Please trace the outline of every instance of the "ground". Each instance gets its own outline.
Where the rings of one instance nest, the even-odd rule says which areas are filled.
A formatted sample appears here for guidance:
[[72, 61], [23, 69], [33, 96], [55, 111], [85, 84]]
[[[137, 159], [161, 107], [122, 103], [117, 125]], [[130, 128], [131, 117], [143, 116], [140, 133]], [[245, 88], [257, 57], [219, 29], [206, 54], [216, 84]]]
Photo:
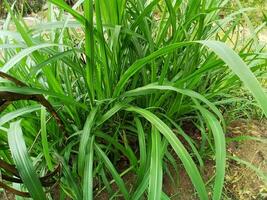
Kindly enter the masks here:
[[[260, 138], [262, 138], [262, 141], [248, 140], [241, 141], [236, 142], [236, 141], [228, 143], [227, 148], [228, 154], [239, 158], [249, 163], [267, 175], [267, 145], [266, 141], [267, 137], [267, 121], [249, 120], [239, 120], [231, 123], [228, 129], [227, 135], [231, 138], [238, 136], [250, 136]], [[227, 162], [227, 166], [223, 199], [226, 200], [263, 200], [267, 199], [267, 180], [263, 181], [255, 171], [250, 169], [247, 165], [240, 164], [228, 158]], [[166, 176], [164, 180], [164, 189], [166, 193], [170, 195], [172, 200], [197, 200], [196, 194], [190, 181], [184, 170], [181, 170], [179, 175], [180, 185], [175, 187], [170, 182], [168, 177]], [[211, 178], [212, 172], [214, 172], [214, 163], [208, 160], [205, 164], [205, 169], [203, 174], [205, 174], [205, 179], [208, 180]]]
[[[266, 177], [267, 171], [267, 145], [266, 141], [267, 135], [267, 122], [253, 121], [244, 121], [239, 121], [233, 122], [228, 132], [235, 136], [242, 135], [249, 135], [255, 137], [262, 138], [262, 141], [248, 140], [241, 142], [233, 142], [228, 145], [228, 152], [250, 163], [263, 172]], [[240, 199], [238, 200], [246, 199], [251, 200], [255, 199], [260, 200], [267, 199], [267, 180], [263, 181], [253, 170], [249, 169], [243, 165], [240, 165], [235, 162], [229, 161], [228, 164], [229, 164], [226, 179], [226, 185], [225, 189], [228, 196], [232, 198], [229, 199]]]

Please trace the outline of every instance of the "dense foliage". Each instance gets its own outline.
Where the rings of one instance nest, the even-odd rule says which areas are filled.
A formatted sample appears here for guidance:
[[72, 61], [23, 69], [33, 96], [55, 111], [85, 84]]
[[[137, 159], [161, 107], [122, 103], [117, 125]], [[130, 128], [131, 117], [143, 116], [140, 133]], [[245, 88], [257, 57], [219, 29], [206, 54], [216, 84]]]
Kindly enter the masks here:
[[[266, 54], [262, 52], [264, 45], [258, 42], [257, 35], [266, 24], [265, 22], [253, 30], [248, 38], [240, 43], [239, 36], [240, 23], [250, 9], [242, 9], [221, 18], [221, 10], [230, 2], [221, 0], [209, 0], [189, 1], [153, 0], [149, 1], [133, 0], [79, 0], [72, 8], [61, 0], [50, 0], [47, 13], [47, 20], [33, 27], [28, 27], [21, 16], [7, 6], [9, 13], [0, 35], [0, 47], [2, 51], [0, 59], [0, 111], [1, 165], [5, 189], [22, 196], [30, 196], [34, 199], [54, 198], [54, 193], [50, 190], [53, 185], [59, 183], [59, 194], [63, 200], [67, 195], [72, 199], [97, 199], [101, 192], [107, 192], [111, 199], [121, 196], [125, 199], [169, 199], [162, 189], [163, 174], [168, 174], [171, 165], [177, 173], [180, 167], [184, 167], [194, 186], [199, 199], [206, 200], [210, 198], [217, 200], [222, 196], [226, 163], [226, 146], [225, 123], [223, 112], [236, 103], [257, 104], [267, 116], [267, 97], [259, 82], [266, 71]], [[202, 177], [206, 158], [214, 160], [216, 170], [212, 179], [207, 184]], [[257, 102], [235, 97], [233, 92], [244, 85]], [[186, 123], [198, 130], [199, 137], [191, 137], [194, 133], [186, 132], [183, 128]], [[127, 173], [133, 174], [132, 187], [128, 187], [123, 177]], [[14, 185], [15, 191], [9, 188], [11, 182], [23, 183]], [[9, 28], [13, 22], [16, 27], [16, 32]], [[209, 186], [212, 190], [209, 196]], [[111, 183], [117, 184], [114, 188]]]
[[[43, 5], [44, 5], [46, 1], [44, 0], [10, 0], [6, 0], [10, 5], [14, 5], [14, 10], [23, 14], [23, 15], [28, 14], [33, 12], [37, 12], [41, 10]], [[6, 16], [8, 11], [7, 10], [5, 6], [4, 0], [1, 0], [0, 3], [0, 17], [4, 17]]]

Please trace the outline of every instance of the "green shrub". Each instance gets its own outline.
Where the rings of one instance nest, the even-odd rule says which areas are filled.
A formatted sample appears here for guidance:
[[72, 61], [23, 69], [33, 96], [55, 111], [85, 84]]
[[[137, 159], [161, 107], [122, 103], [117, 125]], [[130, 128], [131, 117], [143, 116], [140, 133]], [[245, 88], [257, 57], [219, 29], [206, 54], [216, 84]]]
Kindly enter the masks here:
[[[11, 17], [17, 28], [17, 33], [6, 30], [0, 31], [2, 54], [0, 62], [1, 75], [0, 90], [1, 116], [0, 120], [1, 156], [4, 161], [16, 165], [24, 185], [32, 198], [46, 199], [43, 186], [48, 183], [46, 177], [39, 180], [38, 176], [51, 172], [58, 164], [62, 166], [60, 182], [60, 192], [62, 200], [67, 196], [73, 199], [97, 199], [102, 189], [112, 197], [121, 196], [125, 199], [170, 199], [162, 190], [163, 176], [171, 164], [178, 172], [177, 156], [181, 162], [193, 184], [200, 199], [205, 200], [209, 197], [202, 173], [206, 159], [214, 159], [216, 171], [211, 181], [212, 199], [217, 200], [221, 198], [224, 180], [226, 158], [225, 125], [222, 110], [237, 102], [246, 101], [230, 94], [244, 85], [250, 91], [266, 116], [267, 112], [267, 98], [256, 77], [261, 78], [266, 66], [266, 54], [260, 52], [264, 45], [258, 43], [255, 33], [241, 44], [238, 39], [239, 34], [232, 35], [240, 26], [245, 9], [220, 19], [219, 14], [227, 1], [213, 0], [185, 1], [155, 0], [151, 1], [131, 0], [94, 0], [78, 1], [73, 9], [61, 0], [49, 0], [61, 9], [58, 15], [54, 11], [55, 7], [49, 4], [47, 21], [30, 28], [26, 26], [21, 17], [10, 10]], [[186, 123], [194, 124], [201, 134], [197, 141], [181, 128]], [[127, 188], [123, 176], [129, 172], [136, 175], [132, 188]], [[118, 168], [122, 161], [126, 161], [126, 166]], [[79, 6], [83, 6], [84, 13], [78, 12]], [[110, 187], [113, 181], [118, 187]], [[6, 25], [10, 23], [7, 18]]]
[[[22, 13], [24, 15], [29, 14], [33, 12], [35, 13], [41, 10], [46, 1], [44, 0], [15, 0], [17, 1], [11, 0], [7, 0], [7, 2], [11, 5], [15, 4], [14, 5], [14, 9], [18, 12]], [[5, 8], [4, 1], [0, 1], [0, 6], [1, 10], [0, 11], [0, 15], [1, 17], [6, 16], [7, 12], [7, 10]]]

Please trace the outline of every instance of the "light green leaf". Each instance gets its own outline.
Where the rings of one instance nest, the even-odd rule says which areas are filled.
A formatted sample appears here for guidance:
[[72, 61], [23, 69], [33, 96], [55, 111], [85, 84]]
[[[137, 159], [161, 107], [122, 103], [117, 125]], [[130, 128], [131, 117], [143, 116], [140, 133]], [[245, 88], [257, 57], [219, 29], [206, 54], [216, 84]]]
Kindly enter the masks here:
[[4, 115], [0, 117], [0, 126], [1, 126], [10, 121], [25, 114], [27, 114], [35, 111], [40, 110], [41, 106], [39, 105], [32, 105], [34, 106], [29, 106], [15, 110], [16, 111], [9, 112]]
[[243, 83], [250, 91], [253, 95], [261, 107], [267, 117], [267, 96], [265, 92], [256, 78], [249, 68], [236, 52], [234, 51], [224, 43], [223, 42], [215, 41], [200, 41], [198, 42], [208, 47], [218, 55], [231, 69], [240, 79]]
[[25, 49], [21, 51], [12, 58], [6, 63], [5, 64], [1, 69], [1, 71], [6, 73], [7, 72], [14, 66], [19, 62], [25, 57], [32, 53], [33, 52], [37, 50], [45, 48], [55, 46], [59, 46], [55, 44], [41, 44], [39, 45], [33, 46]]
[[151, 200], [159, 200], [161, 199], [162, 187], [163, 176], [162, 167], [162, 161], [161, 150], [162, 152], [161, 138], [160, 134], [157, 129], [156, 130], [153, 126], [152, 128], [151, 136], [152, 140], [151, 158], [150, 165], [149, 183], [148, 194], [148, 199]]
[[8, 141], [12, 156], [15, 164], [21, 177], [24, 184], [28, 190], [31, 195], [33, 199], [43, 200], [47, 199], [42, 187], [41, 183], [36, 173], [29, 155], [28, 155], [26, 146], [24, 141], [23, 136], [22, 130], [20, 125], [20, 121], [12, 123], [11, 122], [8, 132]]

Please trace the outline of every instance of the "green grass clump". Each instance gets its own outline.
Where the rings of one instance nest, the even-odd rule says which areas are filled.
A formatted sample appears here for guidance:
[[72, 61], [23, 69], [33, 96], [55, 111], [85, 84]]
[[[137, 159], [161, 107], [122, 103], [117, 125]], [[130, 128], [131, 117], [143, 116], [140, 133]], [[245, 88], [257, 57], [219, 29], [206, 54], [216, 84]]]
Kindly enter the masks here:
[[[72, 199], [97, 199], [102, 188], [113, 198], [121, 196], [125, 199], [170, 199], [162, 190], [163, 175], [168, 172], [169, 162], [177, 170], [176, 156], [180, 159], [200, 199], [205, 200], [209, 198], [202, 172], [205, 167], [205, 159], [211, 158], [215, 161], [216, 171], [212, 180], [212, 199], [217, 200], [221, 198], [223, 187], [226, 161], [225, 124], [222, 111], [233, 103], [243, 100], [232, 95], [234, 91], [244, 85], [251, 93], [266, 116], [267, 114], [267, 97], [256, 77], [263, 76], [266, 65], [266, 54], [262, 53], [264, 46], [257, 41], [257, 34], [266, 23], [252, 30], [251, 37], [241, 44], [238, 39], [242, 18], [250, 9], [242, 9], [223, 18], [219, 18], [221, 10], [229, 1], [218, 0], [180, 1], [102, 0], [79, 0], [72, 8], [61, 0], [50, 0], [47, 13], [47, 20], [29, 28], [21, 17], [7, 4], [9, 14], [0, 33], [0, 48], [2, 49], [0, 63], [0, 106], [1, 116], [0, 120], [1, 156], [3, 162], [15, 163], [18, 173], [5, 166], [3, 173], [21, 180], [22, 184], [20, 189], [27, 192], [17, 194], [39, 199], [53, 198], [53, 192], [44, 193], [55, 184], [59, 183], [61, 200], [68, 196]], [[195, 124], [201, 133], [201, 140], [192, 139], [182, 128], [185, 123]], [[131, 188], [127, 187], [123, 175], [129, 173], [136, 175]], [[16, 31], [9, 28], [14, 23]], [[111, 183], [115, 183], [117, 187], [111, 187]], [[118, 166], [126, 162], [124, 167]]]

